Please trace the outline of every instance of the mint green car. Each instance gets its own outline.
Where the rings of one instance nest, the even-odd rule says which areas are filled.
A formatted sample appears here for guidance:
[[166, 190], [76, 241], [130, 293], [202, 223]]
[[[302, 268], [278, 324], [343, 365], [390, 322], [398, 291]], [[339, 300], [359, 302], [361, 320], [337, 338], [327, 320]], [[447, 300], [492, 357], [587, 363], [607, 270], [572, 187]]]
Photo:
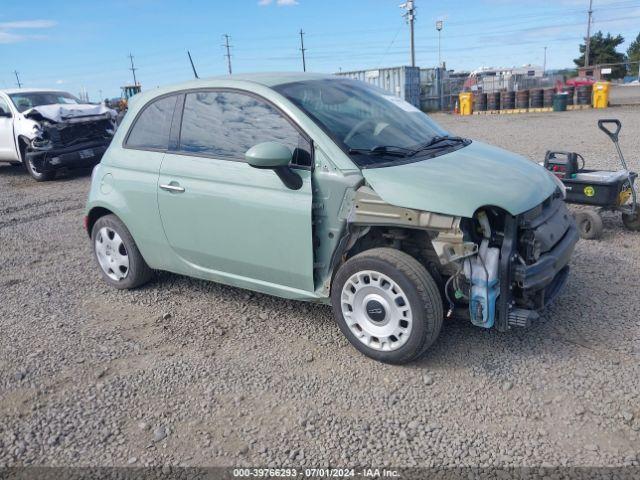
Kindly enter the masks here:
[[527, 326], [538, 318], [538, 312], [556, 297], [568, 278], [568, 263], [578, 238], [575, 224], [563, 201], [564, 185], [539, 165], [507, 151], [449, 134], [423, 113], [397, 97], [357, 80], [314, 74], [254, 74], [198, 80], [137, 94], [107, 151], [93, 173], [85, 220], [100, 273], [106, 282], [117, 288], [135, 288], [151, 280], [153, 270], [164, 270], [291, 299], [331, 304], [339, 327], [357, 349], [376, 360], [402, 364], [418, 358], [437, 339], [445, 315], [463, 316], [477, 326], [505, 331], [514, 326]]

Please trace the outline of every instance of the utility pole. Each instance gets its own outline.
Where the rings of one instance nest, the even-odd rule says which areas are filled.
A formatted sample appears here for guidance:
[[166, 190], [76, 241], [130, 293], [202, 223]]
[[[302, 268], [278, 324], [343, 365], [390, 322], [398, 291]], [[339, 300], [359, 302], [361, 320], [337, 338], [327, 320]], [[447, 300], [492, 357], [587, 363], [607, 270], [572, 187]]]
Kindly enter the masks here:
[[407, 11], [403, 15], [406, 19], [410, 26], [410, 48], [411, 66], [415, 68], [415, 52], [414, 31], [415, 9], [415, 0], [408, 0], [399, 6]]
[[593, 14], [592, 6], [593, 0], [590, 0], [589, 4], [588, 17], [587, 34], [585, 48], [585, 62], [583, 66], [588, 67], [590, 63], [589, 59], [590, 53], [590, 31], [592, 19], [592, 12]]
[[441, 52], [441, 32], [443, 28], [443, 21], [440, 20], [436, 22], [436, 28], [438, 32], [438, 68], [442, 67]]
[[18, 89], [22, 87], [22, 84], [21, 84], [18, 71], [14, 70], [14, 73], [16, 77]]
[[547, 46], [545, 46], [544, 49], [544, 54], [543, 71], [543, 76], [546, 75], [547, 54]]
[[222, 46], [226, 47], [226, 55], [228, 66], [228, 72], [230, 76], [232, 73], [231, 57], [230, 50], [231, 46], [229, 43], [230, 36], [227, 34], [222, 35], [225, 39], [225, 44]]
[[135, 72], [137, 69], [136, 67], [135, 69], [133, 58], [134, 58], [132, 54], [130, 52], [129, 56], [131, 65], [130, 71], [131, 70], [133, 75], [134, 85], [138, 85], [138, 84]]
[[304, 33], [302, 29], [300, 29], [300, 41], [301, 47], [300, 49], [302, 56], [303, 72], [306, 72], [306, 65], [305, 52], [306, 50], [304, 46], [304, 41], [303, 37]]

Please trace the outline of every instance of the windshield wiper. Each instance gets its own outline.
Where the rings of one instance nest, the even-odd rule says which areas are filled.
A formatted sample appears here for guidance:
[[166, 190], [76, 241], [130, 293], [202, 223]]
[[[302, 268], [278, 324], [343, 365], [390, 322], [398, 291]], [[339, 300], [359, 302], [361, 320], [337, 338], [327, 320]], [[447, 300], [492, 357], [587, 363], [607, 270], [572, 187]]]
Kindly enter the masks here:
[[450, 136], [445, 135], [441, 136], [436, 136], [426, 143], [420, 146], [411, 152], [411, 157], [421, 152], [435, 149], [440, 148], [446, 147], [446, 145], [441, 145], [445, 142], [462, 143], [468, 142], [468, 140], [462, 137], [456, 136]]
[[386, 155], [404, 157], [409, 156], [414, 154], [415, 150], [408, 148], [398, 146], [388, 145], [380, 145], [382, 146], [377, 146], [370, 149], [362, 148], [349, 148], [348, 153], [351, 154], [382, 155]]

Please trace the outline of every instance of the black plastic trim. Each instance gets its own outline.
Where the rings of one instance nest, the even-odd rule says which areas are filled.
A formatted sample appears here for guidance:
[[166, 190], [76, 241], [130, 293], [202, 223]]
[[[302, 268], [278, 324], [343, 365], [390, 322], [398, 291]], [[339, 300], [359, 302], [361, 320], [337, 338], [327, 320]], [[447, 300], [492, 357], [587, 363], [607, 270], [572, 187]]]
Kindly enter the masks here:
[[579, 239], [578, 231], [575, 225], [571, 225], [568, 229], [561, 241], [557, 243], [553, 249], [547, 253], [542, 255], [537, 262], [531, 265], [516, 265], [513, 270], [513, 278], [518, 284], [522, 288], [526, 290], [538, 290], [544, 288], [552, 282], [557, 273], [561, 271], [568, 263], [574, 250], [576, 244]]

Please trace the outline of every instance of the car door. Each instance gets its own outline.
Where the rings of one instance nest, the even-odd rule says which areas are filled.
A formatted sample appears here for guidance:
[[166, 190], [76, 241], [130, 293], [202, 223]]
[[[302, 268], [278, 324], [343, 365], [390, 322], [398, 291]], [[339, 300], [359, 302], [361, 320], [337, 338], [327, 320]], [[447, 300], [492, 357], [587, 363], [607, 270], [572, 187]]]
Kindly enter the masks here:
[[[204, 90], [185, 93], [179, 142], [174, 152], [167, 152], [162, 163], [159, 180], [158, 205], [166, 237], [174, 252], [192, 273], [209, 272], [206, 276], [235, 285], [264, 290], [264, 286], [282, 286], [310, 292], [314, 291], [311, 211], [312, 203], [310, 142], [283, 113], [266, 100], [246, 92], [231, 90]], [[243, 160], [245, 152], [252, 146], [265, 141], [276, 141], [288, 146], [302, 165], [293, 166], [304, 181], [299, 190], [288, 189], [273, 171], [253, 168]]]
[[[0, 160], [5, 161], [17, 161], [18, 159], [14, 136], [13, 123], [14, 119], [7, 101], [3, 96], [0, 96], [0, 110], [4, 115], [0, 117]], [[9, 114], [12, 116], [5, 116]]]

